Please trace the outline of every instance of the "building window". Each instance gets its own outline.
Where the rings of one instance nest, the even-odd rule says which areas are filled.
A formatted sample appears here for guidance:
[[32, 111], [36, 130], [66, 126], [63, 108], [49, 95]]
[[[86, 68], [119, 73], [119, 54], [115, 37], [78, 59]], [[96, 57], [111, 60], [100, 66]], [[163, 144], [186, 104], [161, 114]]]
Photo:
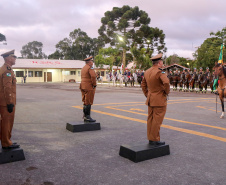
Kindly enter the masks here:
[[63, 73], [65, 76], [70, 75], [70, 71], [63, 71]]
[[104, 71], [101, 71], [101, 76], [103, 76], [104, 78], [105, 74]]
[[80, 76], [81, 75], [81, 71], [78, 71], [78, 75]]
[[28, 77], [33, 77], [33, 71], [28, 71]]
[[24, 77], [24, 71], [16, 71], [16, 77]]
[[42, 71], [35, 71], [35, 77], [42, 77]]
[[70, 75], [76, 75], [76, 71], [70, 71]]

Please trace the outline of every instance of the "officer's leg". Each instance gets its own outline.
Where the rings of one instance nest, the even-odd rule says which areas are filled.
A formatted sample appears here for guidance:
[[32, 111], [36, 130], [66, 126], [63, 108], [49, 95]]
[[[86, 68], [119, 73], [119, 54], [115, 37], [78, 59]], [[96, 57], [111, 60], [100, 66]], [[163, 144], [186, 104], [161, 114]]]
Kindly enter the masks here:
[[153, 113], [153, 122], [152, 127], [151, 129], [153, 134], [152, 134], [154, 138], [153, 142], [154, 141], [160, 141], [160, 128], [164, 118], [166, 111], [166, 106], [162, 106], [164, 107], [155, 107]]
[[165, 115], [166, 111], [166, 106], [162, 106], [164, 107], [148, 107], [148, 124], [147, 122], [148, 128], [148, 140], [151, 141], [160, 141], [160, 133], [159, 135], [161, 125]]
[[147, 126], [147, 138], [150, 142], [150, 139], [152, 142], [153, 140], [152, 141], [153, 138], [152, 134], [151, 129], [153, 122], [153, 107], [148, 106], [148, 111]]
[[91, 105], [93, 104], [95, 92], [95, 88], [94, 90], [89, 90], [87, 93], [86, 98], [86, 102], [87, 104], [85, 108], [86, 112], [86, 117], [85, 115], [84, 121], [89, 122], [94, 122], [97, 120], [92, 119], [90, 115], [91, 113]]
[[7, 147], [12, 145], [12, 141], [10, 140], [11, 136], [11, 132], [13, 123], [11, 123], [14, 118], [14, 112], [16, 111], [14, 111], [11, 113], [9, 113], [7, 107], [5, 106], [0, 106], [1, 122], [1, 130], [0, 128], [1, 134], [1, 139], [0, 137], [1, 141], [2, 147]]

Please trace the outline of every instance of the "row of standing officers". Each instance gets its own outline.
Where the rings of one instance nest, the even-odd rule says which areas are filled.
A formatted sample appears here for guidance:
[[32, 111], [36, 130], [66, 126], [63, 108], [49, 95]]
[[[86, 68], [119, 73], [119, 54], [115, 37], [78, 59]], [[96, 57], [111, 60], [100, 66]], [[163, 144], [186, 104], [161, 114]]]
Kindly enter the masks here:
[[[159, 69], [163, 67], [162, 54], [158, 54], [157, 56], [150, 58], [153, 62], [153, 66], [144, 73], [144, 76], [141, 84], [144, 95], [147, 97], [146, 104], [148, 107], [147, 132], [147, 136], [150, 145], [164, 145], [165, 142], [160, 141], [160, 128], [166, 112], [167, 102], [167, 96], [170, 90], [169, 81], [165, 72]], [[14, 50], [8, 52], [1, 55], [4, 59], [5, 63], [0, 69], [0, 114], [1, 118], [0, 125], [0, 136], [1, 144], [3, 149], [13, 149], [21, 146], [16, 143], [11, 142], [11, 134], [13, 126], [14, 120], [15, 111], [16, 103], [16, 80], [15, 75], [12, 69], [12, 66], [15, 65], [16, 60], [16, 56], [14, 54]], [[85, 123], [89, 122], [93, 122], [97, 121], [91, 118], [91, 105], [93, 104], [96, 87], [96, 76], [95, 72], [93, 68], [93, 58], [92, 56], [85, 59], [86, 65], [82, 68], [81, 75], [81, 81], [80, 88], [82, 97], [83, 107], [83, 118]]]

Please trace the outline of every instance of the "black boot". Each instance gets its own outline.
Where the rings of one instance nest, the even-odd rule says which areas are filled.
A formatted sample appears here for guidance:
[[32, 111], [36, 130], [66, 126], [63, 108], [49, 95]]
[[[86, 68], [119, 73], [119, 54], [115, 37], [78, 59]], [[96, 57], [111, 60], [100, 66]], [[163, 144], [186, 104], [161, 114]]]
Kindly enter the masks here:
[[90, 117], [91, 105], [85, 105], [85, 113], [84, 122], [96, 122], [96, 120], [95, 120]]

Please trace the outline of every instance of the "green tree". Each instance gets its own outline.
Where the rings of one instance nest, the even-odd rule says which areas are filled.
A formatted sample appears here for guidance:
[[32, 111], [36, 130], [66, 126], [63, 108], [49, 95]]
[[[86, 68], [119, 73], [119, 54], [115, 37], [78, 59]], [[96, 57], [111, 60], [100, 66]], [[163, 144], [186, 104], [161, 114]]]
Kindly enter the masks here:
[[43, 45], [42, 43], [37, 41], [32, 41], [34, 42], [29, 42], [29, 43], [23, 46], [21, 52], [22, 58], [33, 59], [40, 59], [47, 58], [47, 57], [42, 51]]
[[121, 53], [122, 53], [119, 49], [110, 47], [107, 48], [104, 48], [100, 49], [98, 54], [95, 58], [95, 65], [98, 66], [96, 67], [101, 66], [105, 64], [106, 65], [110, 65], [110, 68], [111, 70], [113, 65], [119, 66], [120, 65], [121, 57]]
[[172, 55], [168, 57], [167, 56], [166, 63], [167, 65], [176, 64], [174, 63], [179, 64], [180, 60], [178, 55], [176, 54], [174, 54]]
[[[216, 37], [211, 37], [213, 38], [207, 38], [203, 43], [196, 51], [194, 55], [197, 61], [197, 66], [198, 68], [201, 67], [205, 68], [208, 67], [211, 69], [214, 67], [215, 63], [216, 62], [217, 62], [219, 57], [221, 44], [222, 44], [222, 40], [220, 38]], [[223, 59], [225, 62], [225, 58], [226, 56], [224, 51], [224, 55]]]
[[150, 57], [149, 50], [145, 48], [137, 49], [136, 46], [133, 46], [131, 49], [131, 54], [132, 52], [135, 59], [136, 57], [136, 64], [137, 68], [146, 70], [147, 69], [151, 67], [152, 65], [152, 61], [151, 63]]
[[222, 40], [222, 45], [224, 43], [225, 46], [226, 44], [226, 27], [225, 27], [220, 31], [215, 32], [217, 33], [211, 32], [210, 35], [211, 36], [221, 39], [219, 40]]
[[0, 33], [0, 42], [5, 41], [6, 41], [6, 39], [5, 35], [4, 35]]
[[102, 47], [103, 45], [103, 41], [102, 43], [101, 38], [95, 38], [93, 39], [88, 36], [87, 33], [78, 28], [71, 32], [70, 33], [68, 38], [65, 38], [57, 43], [56, 46], [56, 50], [53, 54], [49, 55], [49, 59], [50, 58], [60, 59], [58, 58], [69, 60], [82, 60], [87, 57], [93, 55], [97, 55], [98, 51], [98, 49]]
[[149, 28], [150, 19], [145, 11], [140, 10], [137, 6], [133, 8], [128, 6], [124, 6], [121, 8], [115, 7], [110, 11], [105, 12], [105, 17], [102, 18], [101, 21], [102, 24], [98, 31], [100, 35], [104, 40], [105, 44], [109, 44], [112, 46], [120, 46], [123, 50], [123, 65], [125, 68], [126, 60], [126, 51], [129, 51], [135, 44], [137, 50], [149, 46], [151, 50], [157, 49], [158, 52], [162, 51], [166, 51], [164, 40], [165, 36], [162, 31], [157, 28]]

